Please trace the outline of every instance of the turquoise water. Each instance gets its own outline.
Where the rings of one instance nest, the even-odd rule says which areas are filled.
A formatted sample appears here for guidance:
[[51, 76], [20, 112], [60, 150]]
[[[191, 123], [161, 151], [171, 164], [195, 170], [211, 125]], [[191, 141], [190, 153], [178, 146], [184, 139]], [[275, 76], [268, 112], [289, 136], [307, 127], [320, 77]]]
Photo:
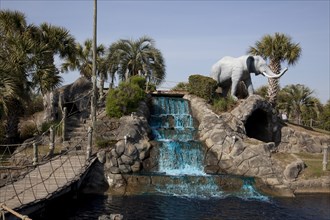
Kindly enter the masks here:
[[243, 179], [243, 184], [241, 189], [235, 192], [228, 193], [223, 191], [219, 185], [215, 181], [214, 176], [208, 175], [204, 172], [204, 148], [202, 144], [196, 137], [197, 132], [195, 128], [193, 117], [190, 111], [189, 102], [183, 98], [161, 97], [153, 97], [152, 104], [150, 125], [154, 136], [154, 140], [159, 141], [159, 161], [158, 172], [171, 176], [174, 181], [156, 187], [161, 194], [167, 195], [197, 198], [207, 198], [211, 197], [224, 198], [230, 196], [235, 196], [244, 199], [249, 198], [258, 199], [263, 201], [267, 201], [268, 197], [261, 194], [256, 191], [253, 186], [253, 180], [247, 178]]

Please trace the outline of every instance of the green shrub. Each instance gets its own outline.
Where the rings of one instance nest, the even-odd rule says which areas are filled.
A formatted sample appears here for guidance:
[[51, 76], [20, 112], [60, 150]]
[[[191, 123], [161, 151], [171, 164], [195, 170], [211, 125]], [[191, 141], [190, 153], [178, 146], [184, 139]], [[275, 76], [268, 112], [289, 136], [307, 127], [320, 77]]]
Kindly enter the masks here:
[[213, 79], [212, 78], [200, 75], [191, 75], [189, 78], [189, 85], [188, 90], [190, 93], [200, 97], [210, 102], [212, 101], [215, 95], [215, 92], [217, 88], [217, 82]]
[[130, 78], [130, 82], [131, 84], [135, 84], [139, 86], [141, 89], [145, 90], [146, 88], [146, 80], [145, 78], [141, 76], [136, 75], [131, 77]]
[[176, 86], [171, 89], [173, 91], [188, 91], [189, 85], [189, 83], [183, 82], [179, 82]]
[[237, 104], [231, 96], [229, 96], [225, 98], [219, 98], [213, 101], [213, 111], [217, 112], [218, 113], [229, 111]]
[[124, 82], [120, 83], [119, 87], [115, 89], [109, 91], [106, 102], [106, 112], [109, 117], [114, 117], [119, 118], [124, 115], [130, 114], [130, 113], [135, 111], [139, 104], [139, 102], [145, 98], [145, 93], [143, 89], [136, 83], [131, 81], [132, 82]]
[[148, 85], [148, 89], [146, 89], [150, 92], [152, 92], [156, 91], [156, 85], [154, 84], [149, 82]]

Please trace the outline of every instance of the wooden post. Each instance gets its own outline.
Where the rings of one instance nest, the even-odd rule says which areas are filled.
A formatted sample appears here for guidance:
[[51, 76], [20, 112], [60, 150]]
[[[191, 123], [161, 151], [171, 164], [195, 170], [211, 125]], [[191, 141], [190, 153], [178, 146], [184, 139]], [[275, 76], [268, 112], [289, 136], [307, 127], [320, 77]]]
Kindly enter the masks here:
[[38, 161], [38, 148], [36, 143], [33, 143], [33, 154], [34, 156], [33, 161], [33, 165], [37, 165]]
[[58, 119], [63, 117], [62, 110], [63, 112], [63, 104], [64, 102], [63, 93], [60, 93], [59, 96], [58, 107], [58, 111], [56, 112], [60, 113], [58, 115]]
[[86, 153], [86, 160], [89, 160], [91, 156], [92, 152], [92, 137], [93, 129], [94, 128], [90, 127], [88, 129], [88, 143]]
[[100, 77], [100, 81], [99, 96], [99, 101], [103, 101], [104, 95], [103, 91], [104, 85], [104, 80], [105, 82], [104, 77], [104, 76], [102, 73]]
[[323, 163], [322, 161], [323, 167], [323, 171], [326, 171], [327, 170], [328, 156], [328, 146], [324, 146], [323, 149]]
[[96, 118], [96, 106], [97, 102], [96, 98], [97, 98], [96, 78], [97, 66], [96, 68], [97, 63], [96, 62], [97, 56], [96, 52], [97, 54], [97, 0], [94, 0], [94, 9], [93, 36], [93, 46], [92, 44], [93, 50], [92, 70], [92, 83], [93, 87], [91, 105], [91, 114], [92, 124], [93, 128], [95, 128]]
[[50, 128], [50, 137], [49, 150], [50, 150], [49, 152], [49, 156], [52, 157], [54, 153], [55, 143], [55, 133], [52, 125]]
[[62, 132], [62, 141], [64, 142], [66, 139], [66, 121], [67, 113], [67, 109], [65, 106], [63, 109], [63, 117]]

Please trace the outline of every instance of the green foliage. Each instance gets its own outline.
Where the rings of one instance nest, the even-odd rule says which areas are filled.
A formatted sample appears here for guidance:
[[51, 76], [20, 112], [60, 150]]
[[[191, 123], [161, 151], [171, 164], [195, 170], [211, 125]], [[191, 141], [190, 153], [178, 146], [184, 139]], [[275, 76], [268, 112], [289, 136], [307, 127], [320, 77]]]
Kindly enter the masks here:
[[144, 77], [137, 75], [130, 77], [130, 81], [133, 85], [134, 84], [138, 85], [141, 89], [145, 90], [146, 86], [146, 79]]
[[321, 128], [325, 130], [330, 131], [330, 100], [328, 100], [326, 104], [324, 106], [322, 113], [321, 113], [319, 121], [323, 122], [322, 123], [322, 124]]
[[268, 86], [264, 85], [265, 86], [262, 86], [256, 89], [255, 94], [260, 95], [262, 97], [266, 99], [267, 94]]
[[125, 81], [131, 76], [142, 74], [143, 75], [147, 75], [152, 83], [157, 85], [161, 84], [164, 80], [166, 75], [165, 67], [165, 63], [164, 59], [160, 50], [155, 47], [155, 41], [151, 38], [147, 36], [143, 36], [136, 40], [121, 39], [111, 44], [111, 45], [108, 51], [107, 64], [108, 62], [108, 69], [111, 76], [117, 74], [119, 79]]
[[229, 96], [225, 98], [219, 98], [213, 101], [213, 111], [217, 113], [219, 113], [229, 111], [237, 104], [231, 96]]
[[139, 104], [139, 102], [145, 98], [145, 93], [144, 91], [138, 84], [126, 82], [121, 82], [118, 88], [109, 91], [106, 102], [106, 112], [109, 117], [114, 117], [119, 118], [132, 112], [135, 111]]
[[211, 102], [215, 96], [215, 92], [217, 88], [217, 82], [213, 79], [212, 78], [200, 75], [191, 75], [189, 78], [189, 86], [188, 90], [190, 93], [200, 97], [208, 101], [209, 102]]
[[[269, 65], [270, 69], [276, 74], [279, 74], [281, 70], [281, 63], [286, 62], [290, 65], [295, 65], [298, 61], [301, 55], [302, 51], [301, 47], [300, 47], [299, 43], [294, 43], [289, 35], [282, 33], [276, 33], [273, 35], [268, 34], [264, 36], [260, 40], [255, 43], [255, 46], [251, 46], [248, 50], [248, 54], [259, 55], [266, 59], [270, 60]], [[269, 82], [268, 93], [267, 97], [269, 102], [275, 107], [277, 103], [277, 97], [279, 90], [279, 79], [269, 79], [268, 82]]]
[[189, 83], [183, 82], [179, 82], [176, 86], [171, 89], [173, 91], [188, 91], [189, 85]]
[[24, 109], [25, 116], [29, 116], [32, 115], [37, 112], [43, 111], [44, 108], [43, 103], [43, 99], [41, 95], [35, 95], [35, 93], [32, 97], [30, 102], [27, 102], [25, 106], [24, 107], [25, 111]]
[[153, 83], [148, 83], [148, 89], [146, 89], [150, 92], [152, 92], [156, 91], [156, 85]]

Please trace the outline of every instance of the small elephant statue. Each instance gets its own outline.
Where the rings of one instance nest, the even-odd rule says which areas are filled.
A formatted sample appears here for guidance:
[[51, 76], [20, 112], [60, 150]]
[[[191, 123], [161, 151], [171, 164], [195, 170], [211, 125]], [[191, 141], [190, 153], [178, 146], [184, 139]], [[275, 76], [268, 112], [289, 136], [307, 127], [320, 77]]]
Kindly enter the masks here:
[[227, 56], [221, 59], [212, 66], [211, 74], [213, 79], [217, 81], [219, 86], [222, 88], [222, 92], [223, 96], [227, 96], [227, 94], [231, 86], [231, 96], [236, 100], [238, 99], [236, 95], [238, 85], [240, 81], [244, 82], [247, 88], [249, 97], [254, 91], [251, 78], [250, 73], [255, 73], [255, 75], [261, 74], [269, 78], [278, 78], [282, 76], [288, 69], [286, 68], [278, 75], [272, 72], [268, 66], [266, 62], [261, 56], [256, 56], [247, 55], [236, 58]]

